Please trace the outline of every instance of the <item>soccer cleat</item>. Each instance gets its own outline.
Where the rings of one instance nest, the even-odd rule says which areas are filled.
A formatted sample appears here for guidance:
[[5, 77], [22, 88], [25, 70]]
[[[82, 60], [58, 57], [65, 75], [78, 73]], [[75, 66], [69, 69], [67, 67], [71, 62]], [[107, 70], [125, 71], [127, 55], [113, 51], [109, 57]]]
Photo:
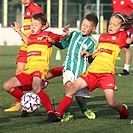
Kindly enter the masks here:
[[49, 81], [42, 80], [41, 87], [41, 89], [44, 89], [48, 86], [49, 82]]
[[16, 104], [9, 108], [4, 110], [6, 112], [21, 111], [21, 107], [20, 103], [16, 103]]
[[72, 120], [73, 120], [73, 115], [70, 114], [70, 112], [66, 112], [68, 113], [64, 113], [63, 118], [62, 117], [61, 122], [66, 122]]
[[123, 72], [119, 73], [118, 76], [125, 76], [129, 75], [129, 72], [127, 70], [123, 69]]
[[44, 122], [46, 123], [59, 122], [61, 121], [61, 118], [56, 116], [54, 113], [50, 113], [52, 114], [48, 115], [48, 120], [47, 118]]
[[26, 117], [29, 113], [28, 112], [23, 110], [21, 115], [22, 117]]
[[95, 113], [91, 110], [88, 109], [88, 110], [84, 112], [84, 115], [89, 119], [96, 119], [96, 117]]
[[[129, 111], [127, 116], [124, 116], [120, 115], [120, 119], [127, 119], [130, 113], [129, 114]], [[127, 111], [128, 111], [128, 108], [126, 104], [122, 104], [125, 108]]]

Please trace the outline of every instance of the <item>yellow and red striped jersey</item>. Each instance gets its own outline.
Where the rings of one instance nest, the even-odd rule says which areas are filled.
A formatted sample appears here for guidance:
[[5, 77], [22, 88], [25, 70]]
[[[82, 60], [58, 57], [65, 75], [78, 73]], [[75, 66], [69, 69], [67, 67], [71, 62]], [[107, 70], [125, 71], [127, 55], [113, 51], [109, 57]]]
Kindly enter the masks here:
[[98, 49], [100, 50], [99, 54], [96, 56], [92, 63], [89, 67], [88, 70], [89, 72], [100, 73], [110, 73], [114, 74], [114, 72], [116, 60], [121, 50], [122, 47], [123, 49], [123, 47], [128, 44], [126, 44], [126, 40], [128, 36], [126, 32], [125, 31], [121, 32], [120, 32], [116, 34], [102, 34], [99, 39]]
[[[24, 19], [23, 26], [24, 30], [24, 34], [26, 34], [30, 33], [31, 29], [30, 31], [30, 26], [31, 22], [29, 21], [31, 21], [31, 17], [33, 14], [40, 13], [42, 12], [43, 14], [43, 11], [41, 7], [36, 4], [37, 3], [32, 2], [29, 6], [25, 8]], [[23, 41], [22, 44], [21, 50], [23, 51], [27, 51], [27, 46]]]
[[45, 36], [49, 36], [54, 40], [57, 42], [60, 40], [60, 35], [52, 33], [52, 32], [47, 31], [44, 31], [40, 32], [40, 33], [36, 35], [32, 35], [32, 34], [29, 36], [27, 50], [27, 63], [25, 67], [25, 72], [29, 74], [33, 72], [38, 70], [42, 73], [43, 79], [46, 78], [44, 74], [44, 72], [48, 72], [49, 68], [49, 64], [50, 58], [52, 52], [51, 48], [52, 50], [52, 44], [47, 41], [45, 37]]

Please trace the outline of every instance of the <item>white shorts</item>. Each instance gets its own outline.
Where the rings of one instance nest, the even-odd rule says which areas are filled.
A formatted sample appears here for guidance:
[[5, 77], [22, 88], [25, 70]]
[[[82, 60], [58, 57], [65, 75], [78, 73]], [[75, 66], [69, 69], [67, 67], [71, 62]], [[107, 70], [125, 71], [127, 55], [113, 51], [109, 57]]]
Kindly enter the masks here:
[[[63, 82], [64, 86], [68, 81], [72, 81], [70, 82], [74, 83], [76, 79], [74, 75], [70, 70], [67, 70], [63, 72]], [[75, 98], [77, 96], [80, 96], [86, 98], [90, 98], [89, 91], [88, 93], [88, 88], [87, 87], [79, 91], [75, 94]]]

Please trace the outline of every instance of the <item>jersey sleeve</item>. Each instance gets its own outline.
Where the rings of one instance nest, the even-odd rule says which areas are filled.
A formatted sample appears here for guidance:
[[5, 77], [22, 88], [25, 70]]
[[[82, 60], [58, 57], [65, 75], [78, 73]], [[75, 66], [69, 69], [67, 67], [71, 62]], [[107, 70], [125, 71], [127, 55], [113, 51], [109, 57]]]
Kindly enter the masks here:
[[126, 31], [124, 31], [119, 34], [121, 34], [120, 37], [119, 42], [120, 40], [119, 45], [119, 47], [122, 48], [127, 45], [126, 42], [126, 41], [128, 37], [128, 35]]
[[62, 47], [65, 49], [66, 48], [69, 46], [70, 42], [72, 36], [74, 31], [72, 32], [70, 32], [69, 37], [68, 36], [65, 40], [61, 40]]
[[58, 42], [60, 41], [61, 35], [52, 33], [53, 32], [49, 32], [48, 35], [49, 36], [55, 41]]

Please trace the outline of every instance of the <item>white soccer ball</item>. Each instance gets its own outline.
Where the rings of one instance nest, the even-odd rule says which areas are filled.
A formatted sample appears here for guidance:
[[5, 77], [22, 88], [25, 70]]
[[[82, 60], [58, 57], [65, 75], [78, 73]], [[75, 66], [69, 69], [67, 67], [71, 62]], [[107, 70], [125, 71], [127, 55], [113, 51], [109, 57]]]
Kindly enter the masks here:
[[41, 101], [38, 95], [32, 92], [28, 93], [27, 93], [22, 96], [20, 103], [23, 110], [31, 113], [32, 112], [33, 112], [39, 109], [41, 105]]

